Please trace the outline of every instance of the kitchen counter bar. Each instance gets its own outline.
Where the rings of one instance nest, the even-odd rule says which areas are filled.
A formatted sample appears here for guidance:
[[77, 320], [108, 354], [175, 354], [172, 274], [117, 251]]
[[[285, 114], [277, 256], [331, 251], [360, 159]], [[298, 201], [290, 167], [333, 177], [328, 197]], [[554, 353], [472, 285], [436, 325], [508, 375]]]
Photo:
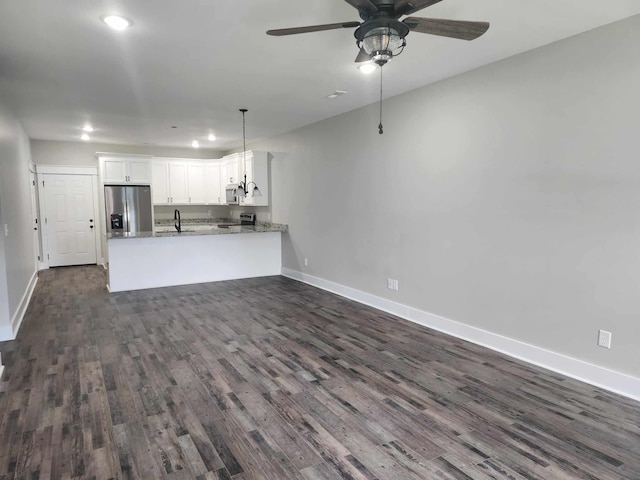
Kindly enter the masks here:
[[276, 275], [281, 274], [281, 236], [287, 225], [264, 224], [255, 226], [235, 226], [227, 228], [201, 228], [196, 231], [164, 233], [159, 232], [107, 237], [109, 290], [115, 292], [246, 278]]
[[157, 237], [161, 238], [183, 236], [220, 235], [254, 233], [279, 232], [287, 232], [287, 225], [277, 224], [265, 223], [254, 225], [237, 225], [226, 227], [220, 227], [215, 224], [210, 225], [196, 224], [186, 224], [182, 226], [182, 232], [177, 232], [173, 226], [156, 226], [155, 232], [142, 232], [107, 235], [107, 239], [119, 239], [148, 238]]

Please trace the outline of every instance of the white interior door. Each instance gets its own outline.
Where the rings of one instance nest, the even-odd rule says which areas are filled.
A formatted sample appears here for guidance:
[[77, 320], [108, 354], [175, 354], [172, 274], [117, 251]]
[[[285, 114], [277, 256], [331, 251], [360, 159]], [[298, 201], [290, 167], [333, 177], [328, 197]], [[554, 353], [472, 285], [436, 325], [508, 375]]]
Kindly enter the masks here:
[[91, 264], [97, 263], [95, 235], [97, 222], [94, 216], [94, 202], [91, 175], [71, 175], [45, 174], [44, 178], [46, 235], [47, 235], [47, 253], [49, 257], [49, 267], [60, 266]]

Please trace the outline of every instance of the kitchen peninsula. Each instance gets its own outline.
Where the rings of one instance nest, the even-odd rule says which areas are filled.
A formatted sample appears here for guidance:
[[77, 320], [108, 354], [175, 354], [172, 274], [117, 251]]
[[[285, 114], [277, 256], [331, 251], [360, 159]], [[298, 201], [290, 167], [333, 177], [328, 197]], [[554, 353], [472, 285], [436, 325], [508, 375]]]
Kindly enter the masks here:
[[287, 225], [264, 223], [253, 225], [232, 225], [217, 223], [207, 224], [183, 225], [180, 234], [172, 226], [156, 227], [154, 232], [117, 235], [107, 235], [109, 291], [114, 292], [256, 277], [281, 274], [281, 236], [287, 229]]

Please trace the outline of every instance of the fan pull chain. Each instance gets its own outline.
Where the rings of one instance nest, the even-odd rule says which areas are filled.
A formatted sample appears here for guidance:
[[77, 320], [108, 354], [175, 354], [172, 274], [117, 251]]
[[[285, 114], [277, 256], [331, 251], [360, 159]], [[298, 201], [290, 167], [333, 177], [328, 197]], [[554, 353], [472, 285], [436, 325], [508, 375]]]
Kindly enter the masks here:
[[380, 98], [379, 102], [380, 120], [379, 127], [378, 125], [379, 130], [379, 134], [383, 135], [382, 114], [382, 109], [383, 87], [383, 78], [382, 74], [383, 70], [383, 66], [381, 64], [380, 69]]

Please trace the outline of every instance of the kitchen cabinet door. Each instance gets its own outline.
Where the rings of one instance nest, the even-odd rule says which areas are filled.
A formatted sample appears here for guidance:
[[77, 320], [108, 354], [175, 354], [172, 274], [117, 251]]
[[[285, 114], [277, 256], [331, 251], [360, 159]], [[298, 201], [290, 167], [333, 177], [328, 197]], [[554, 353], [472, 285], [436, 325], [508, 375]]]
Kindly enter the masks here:
[[168, 175], [168, 166], [166, 162], [153, 162], [151, 165], [151, 177], [152, 199], [154, 205], [159, 204], [170, 204], [169, 178]]
[[107, 184], [120, 183], [126, 183], [127, 179], [126, 168], [126, 163], [124, 159], [112, 158], [105, 158], [103, 161], [103, 183]]
[[221, 189], [221, 164], [205, 164], [204, 169], [204, 185], [205, 193], [204, 191], [205, 202], [208, 204], [225, 204], [223, 196], [224, 190]]
[[150, 158], [132, 158], [114, 157], [101, 157], [100, 159], [102, 166], [102, 182], [105, 184], [128, 184], [149, 185], [151, 181], [150, 166]]
[[168, 167], [169, 173], [170, 199], [172, 204], [188, 204], [187, 167], [187, 163], [170, 162]]
[[234, 154], [223, 157], [223, 162], [226, 167], [226, 171], [225, 180], [224, 184], [236, 184], [240, 182], [239, 174], [241, 169], [238, 168], [240, 158], [238, 154]]
[[[263, 206], [267, 206], [269, 202], [268, 163], [268, 152], [258, 152], [248, 151], [244, 156], [244, 162], [240, 162], [245, 166], [240, 176], [247, 175], [247, 179], [248, 191], [246, 197], [240, 199], [241, 205]], [[259, 189], [261, 196], [259, 197], [253, 196], [253, 189], [256, 185]]]
[[150, 184], [151, 179], [150, 170], [150, 164], [149, 160], [132, 160], [126, 160], [126, 167], [127, 173], [128, 183], [143, 184]]
[[201, 163], [191, 163], [187, 165], [187, 174], [188, 196], [189, 203], [194, 204], [205, 204], [205, 195], [204, 172], [204, 165]]

